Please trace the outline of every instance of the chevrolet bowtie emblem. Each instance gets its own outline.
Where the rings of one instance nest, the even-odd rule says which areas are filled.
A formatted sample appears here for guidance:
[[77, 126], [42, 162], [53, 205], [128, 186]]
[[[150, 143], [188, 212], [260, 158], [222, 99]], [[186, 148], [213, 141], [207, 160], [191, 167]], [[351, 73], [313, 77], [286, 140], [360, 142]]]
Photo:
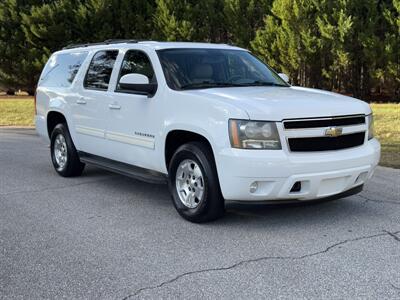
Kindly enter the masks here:
[[336, 137], [342, 135], [343, 129], [344, 128], [338, 127], [331, 127], [325, 130], [325, 136], [334, 137]]

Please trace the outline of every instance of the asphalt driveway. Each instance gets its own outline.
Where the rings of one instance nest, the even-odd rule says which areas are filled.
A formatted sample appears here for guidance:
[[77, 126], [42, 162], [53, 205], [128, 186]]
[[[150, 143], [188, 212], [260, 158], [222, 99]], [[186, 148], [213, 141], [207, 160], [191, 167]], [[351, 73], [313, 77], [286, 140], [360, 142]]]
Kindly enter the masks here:
[[104, 299], [167, 298], [289, 298], [341, 298], [400, 299], [400, 170], [380, 168], [361, 194], [340, 200], [316, 205], [292, 206], [254, 206], [230, 205], [225, 218], [209, 224], [197, 225], [183, 220], [174, 210], [166, 186], [146, 184], [92, 167], [87, 168], [82, 177], [67, 179], [57, 176], [50, 163], [49, 149], [35, 134], [34, 130], [2, 128], [0, 132], [0, 299], [21, 298], [100, 298]]

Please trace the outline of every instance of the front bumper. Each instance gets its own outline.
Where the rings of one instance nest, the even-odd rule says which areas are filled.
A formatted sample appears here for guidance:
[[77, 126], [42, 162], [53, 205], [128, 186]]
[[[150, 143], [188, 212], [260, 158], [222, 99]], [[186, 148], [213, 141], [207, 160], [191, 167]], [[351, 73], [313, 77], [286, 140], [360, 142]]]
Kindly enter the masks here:
[[[216, 155], [217, 168], [222, 194], [226, 200], [245, 201], [297, 200], [311, 200], [324, 198], [339, 194], [364, 184], [372, 175], [380, 157], [380, 143], [373, 138], [362, 146], [344, 150], [307, 153], [288, 153], [284, 151], [245, 150], [228, 148], [221, 151]], [[296, 182], [301, 182], [301, 191], [291, 191]], [[255, 191], [250, 192], [251, 184], [258, 186]]]

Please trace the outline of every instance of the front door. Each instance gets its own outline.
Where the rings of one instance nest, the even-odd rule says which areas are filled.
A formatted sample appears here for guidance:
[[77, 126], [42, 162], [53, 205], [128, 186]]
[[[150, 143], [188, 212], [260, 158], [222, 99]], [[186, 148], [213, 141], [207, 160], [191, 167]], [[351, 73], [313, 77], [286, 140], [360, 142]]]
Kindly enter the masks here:
[[156, 147], [157, 129], [161, 127], [162, 122], [159, 93], [150, 98], [142, 93], [122, 90], [118, 83], [120, 78], [124, 75], [134, 73], [142, 74], [148, 77], [150, 82], [157, 82], [153, 67], [147, 54], [141, 50], [125, 50], [123, 57], [119, 74], [116, 83], [114, 95], [114, 100], [109, 102], [109, 121], [106, 133], [106, 137], [111, 146], [112, 150], [109, 158], [140, 167], [151, 169], [156, 169], [158, 166], [159, 159], [156, 155]]

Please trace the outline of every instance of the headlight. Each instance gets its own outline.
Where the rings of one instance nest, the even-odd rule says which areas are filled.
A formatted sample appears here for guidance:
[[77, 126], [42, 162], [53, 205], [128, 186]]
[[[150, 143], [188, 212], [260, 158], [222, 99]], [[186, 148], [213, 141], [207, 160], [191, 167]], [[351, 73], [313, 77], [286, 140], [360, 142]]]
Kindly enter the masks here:
[[371, 114], [367, 116], [368, 133], [368, 140], [371, 140], [374, 136], [374, 119], [372, 114]]
[[233, 148], [250, 149], [260, 149], [281, 150], [281, 145], [279, 136], [275, 122], [259, 122], [244, 120], [229, 120], [229, 130], [231, 145]]

